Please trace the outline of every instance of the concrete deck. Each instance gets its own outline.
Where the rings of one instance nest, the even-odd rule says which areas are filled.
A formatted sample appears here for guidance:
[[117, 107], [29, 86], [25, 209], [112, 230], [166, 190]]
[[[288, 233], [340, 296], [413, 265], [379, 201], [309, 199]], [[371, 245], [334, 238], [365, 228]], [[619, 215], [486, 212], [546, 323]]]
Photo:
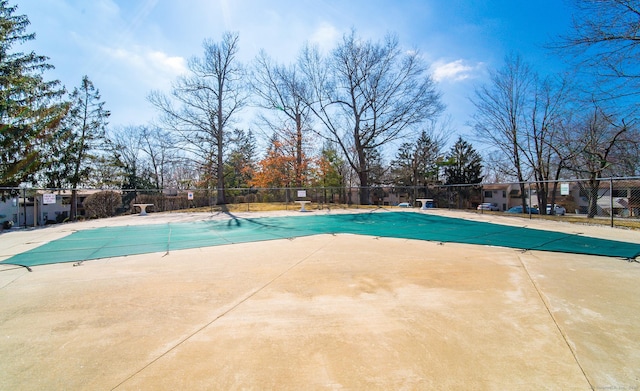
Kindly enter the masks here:
[[[9, 265], [0, 265], [0, 390], [82, 389], [100, 390], [357, 389], [579, 390], [600, 389], [633, 390], [640, 389], [640, 264], [613, 258], [516, 250], [503, 248], [345, 235], [320, 235], [309, 237], [184, 250], [88, 261], [76, 267], [69, 263], [35, 267], [33, 271]], [[81, 228], [226, 217], [216, 215], [152, 214], [87, 222], [0, 235], [0, 260]], [[453, 216], [640, 242], [640, 232], [484, 215], [430, 211]]]

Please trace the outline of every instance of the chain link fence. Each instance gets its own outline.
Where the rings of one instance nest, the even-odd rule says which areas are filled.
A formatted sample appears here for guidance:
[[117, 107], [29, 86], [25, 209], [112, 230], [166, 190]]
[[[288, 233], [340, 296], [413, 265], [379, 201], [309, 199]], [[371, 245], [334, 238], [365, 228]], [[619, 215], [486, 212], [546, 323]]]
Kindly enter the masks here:
[[[252, 211], [269, 209], [300, 209], [299, 201], [309, 201], [309, 209], [376, 207], [404, 207], [408, 208], [427, 207], [474, 211], [478, 213], [520, 213], [529, 217], [576, 218], [617, 226], [640, 226], [640, 177], [580, 179], [541, 182], [493, 183], [458, 185], [434, 185], [414, 187], [384, 186], [328, 188], [245, 188], [225, 189], [224, 196], [225, 205], [220, 205], [217, 189], [76, 189], [77, 217], [90, 218], [141, 212], [139, 204], [148, 204], [147, 212], [162, 212], [192, 210], [223, 210], [233, 205], [234, 210]], [[34, 226], [65, 222], [71, 215], [72, 191], [68, 189], [20, 188], [0, 188], [0, 223], [6, 228], [12, 226]], [[105, 192], [112, 192], [110, 197], [104, 197]]]

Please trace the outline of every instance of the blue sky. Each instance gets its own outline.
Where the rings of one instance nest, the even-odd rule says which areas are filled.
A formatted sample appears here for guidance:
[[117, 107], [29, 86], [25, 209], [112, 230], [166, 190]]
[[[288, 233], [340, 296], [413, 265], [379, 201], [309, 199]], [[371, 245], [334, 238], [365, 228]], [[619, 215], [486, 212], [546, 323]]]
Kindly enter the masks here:
[[[108, 109], [112, 112], [110, 126], [145, 125], [157, 114], [145, 98], [153, 90], [169, 92], [171, 82], [185, 70], [188, 58], [202, 55], [202, 42], [207, 37], [219, 42], [224, 31], [238, 31], [240, 36], [240, 59], [245, 62], [251, 61], [261, 48], [281, 63], [293, 62], [305, 41], [315, 43], [328, 50], [353, 27], [361, 37], [376, 40], [391, 32], [397, 34], [401, 44], [409, 49], [417, 48], [429, 64], [447, 105], [446, 115], [451, 116], [454, 135], [472, 133], [466, 125], [473, 110], [469, 100], [475, 86], [486, 82], [489, 70], [501, 67], [506, 54], [517, 52], [539, 72], [562, 70], [562, 63], [542, 46], [553, 38], [569, 30], [571, 19], [570, 0], [312, 0], [54, 0], [20, 0], [17, 14], [27, 14], [31, 22], [30, 31], [36, 32], [36, 40], [22, 46], [22, 50], [33, 49], [39, 54], [48, 56], [55, 69], [47, 74], [47, 79], [58, 79], [70, 90], [79, 85], [83, 75], [88, 75], [100, 91]], [[251, 117], [242, 121], [252, 127]]]

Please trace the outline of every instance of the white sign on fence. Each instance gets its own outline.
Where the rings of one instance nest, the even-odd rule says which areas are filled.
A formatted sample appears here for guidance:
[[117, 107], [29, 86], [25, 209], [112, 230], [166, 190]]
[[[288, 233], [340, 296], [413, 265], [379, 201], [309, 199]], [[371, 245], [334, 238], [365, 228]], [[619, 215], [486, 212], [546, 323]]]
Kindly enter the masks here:
[[193, 200], [194, 198], [194, 193], [192, 192], [188, 192], [188, 200]]
[[306, 197], [306, 190], [298, 190], [297, 193], [298, 198], [302, 198]]
[[568, 183], [561, 183], [561, 195], [565, 196], [570, 194], [569, 185]]
[[46, 193], [44, 194], [43, 195], [43, 204], [55, 204], [56, 202], [56, 194], [52, 194]]

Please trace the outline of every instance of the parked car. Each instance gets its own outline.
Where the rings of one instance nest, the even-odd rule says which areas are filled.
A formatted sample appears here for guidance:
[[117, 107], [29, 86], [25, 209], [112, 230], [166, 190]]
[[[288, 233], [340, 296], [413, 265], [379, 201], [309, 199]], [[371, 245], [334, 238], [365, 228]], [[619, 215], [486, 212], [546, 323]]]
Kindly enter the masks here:
[[478, 204], [477, 210], [497, 211], [499, 211], [500, 210], [497, 204], [498, 203], [492, 203], [486, 202], [479, 205]]
[[[521, 206], [514, 206], [506, 211], [506, 213], [521, 214], [523, 213], [523, 207]], [[524, 213], [529, 214], [539, 214], [539, 210], [536, 208], [532, 208], [526, 207], [526, 209]]]
[[[566, 214], [566, 210], [565, 208], [561, 206], [556, 204], [554, 208], [554, 212], [553, 214], [561, 216], [563, 216]], [[547, 215], [551, 215], [552, 213], [552, 209], [551, 204], [547, 204], [546, 211]]]
[[406, 208], [411, 207], [411, 204], [408, 202], [401, 202], [403, 203], [399, 203], [397, 206], [402, 208]]

